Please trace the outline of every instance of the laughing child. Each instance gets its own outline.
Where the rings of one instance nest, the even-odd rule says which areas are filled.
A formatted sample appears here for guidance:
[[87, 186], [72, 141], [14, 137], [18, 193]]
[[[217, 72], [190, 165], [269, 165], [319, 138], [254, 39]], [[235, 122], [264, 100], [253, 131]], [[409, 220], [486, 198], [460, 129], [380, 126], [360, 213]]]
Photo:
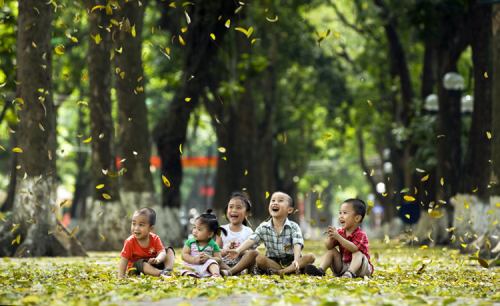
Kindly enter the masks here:
[[268, 275], [278, 274], [301, 273], [301, 269], [315, 261], [315, 256], [311, 253], [301, 257], [301, 251], [304, 247], [302, 234], [299, 226], [295, 222], [288, 220], [288, 215], [294, 212], [294, 206], [292, 198], [288, 194], [281, 192], [274, 192], [271, 198], [269, 206], [269, 211], [271, 218], [269, 221], [261, 223], [255, 231], [244, 243], [234, 250], [230, 250], [226, 258], [236, 258], [255, 244], [259, 245], [262, 241], [265, 245], [266, 255], [259, 254], [255, 260], [260, 269], [266, 271]]
[[[356, 199], [347, 199], [341, 206], [338, 218], [342, 228], [337, 230], [334, 226], [329, 226], [327, 229], [328, 236], [325, 241], [327, 251], [322, 259], [319, 267], [312, 265], [308, 265], [305, 270], [308, 275], [320, 276], [324, 276], [327, 269], [330, 268], [335, 276], [341, 276], [344, 278], [354, 278], [358, 277], [371, 276], [373, 272], [373, 266], [370, 261], [369, 248], [369, 242], [366, 233], [359, 227], [366, 213], [366, 205], [362, 200]], [[339, 250], [335, 249], [338, 245]]]

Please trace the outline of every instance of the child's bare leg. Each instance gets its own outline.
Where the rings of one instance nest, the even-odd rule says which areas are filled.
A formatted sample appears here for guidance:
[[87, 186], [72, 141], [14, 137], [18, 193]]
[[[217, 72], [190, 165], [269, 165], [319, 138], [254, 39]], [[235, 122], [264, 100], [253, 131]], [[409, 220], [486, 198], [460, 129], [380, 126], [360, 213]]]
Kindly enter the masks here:
[[360, 268], [362, 263], [363, 257], [364, 254], [362, 252], [358, 251], [354, 253], [352, 253], [352, 258], [351, 263], [349, 269], [350, 270], [354, 273], [356, 273]]
[[[302, 257], [298, 260], [299, 268], [302, 269], [309, 264], [311, 264], [315, 261], [315, 257], [312, 253], [308, 253], [308, 254]], [[295, 273], [295, 267], [292, 265], [290, 265], [284, 269], [280, 270], [279, 271], [280, 274], [284, 274]]]
[[174, 253], [172, 249], [168, 248], [166, 251], [166, 256], [164, 262], [163, 260], [164, 267], [165, 269], [169, 269], [173, 270], [174, 265], [175, 261], [175, 257]]
[[233, 274], [234, 275], [238, 273], [244, 269], [248, 269], [250, 271], [255, 264], [256, 260], [256, 257], [261, 254], [256, 250], [251, 250], [232, 268], [230, 270], [232, 275]]
[[268, 268], [274, 268], [278, 270], [282, 268], [281, 267], [279, 264], [265, 256], [266, 255], [259, 254], [256, 258], [256, 262], [260, 269], [265, 270]]
[[327, 251], [322, 258], [320, 263], [319, 268], [326, 272], [328, 268], [332, 265], [334, 258], [334, 252], [338, 252], [335, 248], [333, 249], [327, 250]]
[[158, 276], [161, 272], [162, 271], [158, 269], [151, 265], [145, 261], [143, 263], [143, 273], [147, 275]]
[[[330, 267], [332, 271], [334, 274], [338, 274], [341, 271], [342, 267], [342, 257], [338, 250], [335, 247], [327, 252], [329, 255], [332, 261], [330, 265]], [[325, 256], [323, 257], [326, 257], [326, 253]]]
[[222, 260], [222, 258], [217, 257], [213, 257], [213, 258], [218, 264], [220, 268], [220, 270], [228, 270], [232, 269]]
[[208, 267], [208, 271], [212, 274], [220, 274], [220, 269], [218, 264], [212, 263], [214, 264], [212, 264]]

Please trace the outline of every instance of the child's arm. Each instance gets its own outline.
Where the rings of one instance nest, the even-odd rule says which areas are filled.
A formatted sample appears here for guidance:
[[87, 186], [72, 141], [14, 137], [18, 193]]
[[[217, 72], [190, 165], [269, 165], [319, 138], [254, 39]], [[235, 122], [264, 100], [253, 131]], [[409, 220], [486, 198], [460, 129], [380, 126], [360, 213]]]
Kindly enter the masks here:
[[295, 268], [295, 271], [298, 275], [300, 272], [300, 270], [298, 261], [300, 260], [301, 256], [302, 244], [298, 243], [294, 244], [294, 260], [291, 265]]
[[120, 260], [119, 266], [118, 277], [124, 277], [126, 274], [127, 266], [129, 261], [130, 260], [122, 256]]
[[[331, 226], [333, 230], [331, 234], [332, 238], [339, 242], [343, 247], [352, 253], [359, 251], [359, 248], [353, 243], [342, 237], [338, 232], [334, 226]], [[330, 231], [329, 234], [330, 236]]]
[[[188, 263], [195, 264], [203, 263], [200, 258], [199, 256], [195, 257], [191, 255], [190, 256], [191, 248], [186, 245], [184, 245], [181, 256], [182, 260]], [[202, 253], [199, 255], [204, 254], [206, 253]]]
[[251, 239], [247, 239], [236, 249], [227, 251], [227, 256], [232, 259], [235, 260], [244, 252], [250, 248], [255, 244], [255, 241]]
[[211, 255], [213, 255], [211, 259], [214, 259], [218, 261], [217, 258], [222, 260], [221, 252], [215, 252]]
[[157, 257], [155, 258], [150, 258], [148, 261], [149, 264], [158, 264], [163, 262], [164, 261], [166, 257], [166, 253], [164, 249], [160, 251], [159, 250]]

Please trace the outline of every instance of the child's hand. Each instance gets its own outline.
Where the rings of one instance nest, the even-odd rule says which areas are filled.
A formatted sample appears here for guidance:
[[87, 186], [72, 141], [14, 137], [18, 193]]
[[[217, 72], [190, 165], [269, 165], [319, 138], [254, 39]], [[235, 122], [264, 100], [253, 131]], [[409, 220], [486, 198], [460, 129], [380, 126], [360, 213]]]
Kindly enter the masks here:
[[225, 256], [224, 257], [225, 259], [234, 261], [238, 259], [239, 255], [239, 252], [234, 249], [230, 250], [227, 250], [227, 252]]
[[337, 239], [341, 236], [340, 235], [337, 230], [334, 226], [328, 226], [327, 230], [328, 236], [331, 238], [329, 239], [339, 240]]
[[292, 266], [294, 267], [295, 271], [296, 274], [300, 274], [301, 273], [298, 262], [297, 261], [293, 261], [291, 265]]
[[222, 249], [221, 252], [221, 256], [224, 257], [228, 254], [228, 249]]
[[154, 264], [158, 264], [161, 262], [156, 258], [150, 258], [148, 261], [148, 263], [152, 265]]
[[202, 252], [203, 253], [199, 254], [198, 258], [199, 262], [203, 264], [204, 263], [209, 259], [210, 259], [210, 255], [209, 257], [206, 253]]

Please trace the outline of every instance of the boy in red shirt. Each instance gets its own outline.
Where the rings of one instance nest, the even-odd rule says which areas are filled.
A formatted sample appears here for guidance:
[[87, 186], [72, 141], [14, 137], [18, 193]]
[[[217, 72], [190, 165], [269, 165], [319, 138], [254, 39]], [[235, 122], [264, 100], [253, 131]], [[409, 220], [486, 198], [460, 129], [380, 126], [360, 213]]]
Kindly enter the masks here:
[[[358, 277], [371, 276], [373, 272], [373, 266], [370, 261], [369, 248], [369, 242], [366, 233], [359, 227], [366, 213], [366, 205], [362, 200], [356, 199], [347, 199], [341, 206], [338, 218], [342, 228], [337, 230], [334, 226], [329, 226], [327, 229], [328, 236], [325, 241], [325, 245], [327, 250], [321, 261], [319, 268], [313, 265], [307, 265], [305, 271], [307, 275], [324, 276], [327, 269], [330, 268], [335, 276], [341, 276], [344, 278], [354, 278]], [[339, 251], [335, 248], [339, 245]]]
[[121, 254], [121, 258], [119, 266], [118, 276], [123, 277], [128, 273], [141, 275], [140, 273], [157, 276], [169, 277], [172, 272], [175, 260], [175, 254], [173, 248], [169, 247], [165, 248], [162, 244], [160, 238], [151, 232], [155, 229], [156, 215], [155, 210], [145, 207], [135, 211], [132, 218], [131, 231], [132, 235], [126, 239]]

